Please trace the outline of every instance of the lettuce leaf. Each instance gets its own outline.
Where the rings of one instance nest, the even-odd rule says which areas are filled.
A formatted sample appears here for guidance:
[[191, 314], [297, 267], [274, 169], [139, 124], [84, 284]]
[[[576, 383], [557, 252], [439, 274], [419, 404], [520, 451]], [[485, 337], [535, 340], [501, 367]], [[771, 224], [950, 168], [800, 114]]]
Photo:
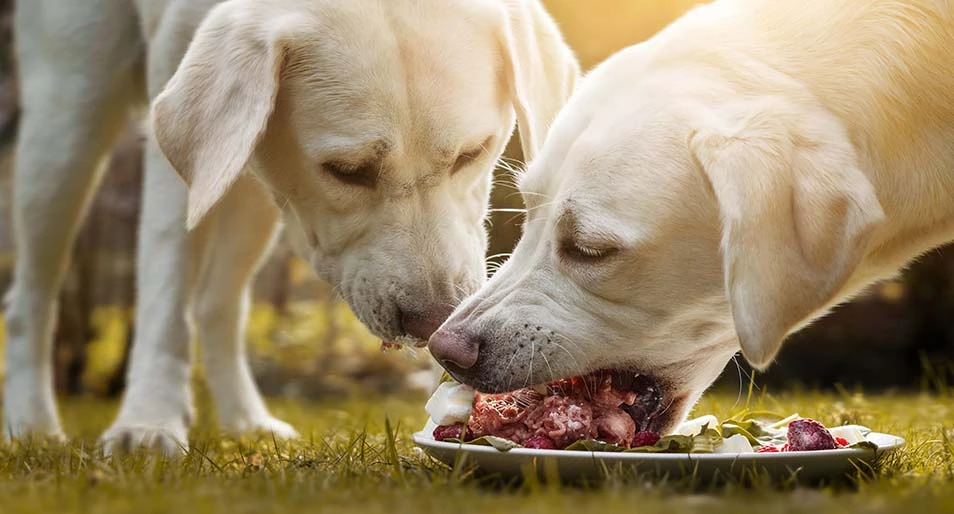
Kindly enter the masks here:
[[722, 438], [716, 429], [705, 428], [700, 434], [694, 436], [674, 435], [662, 437], [655, 445], [632, 448], [628, 448], [595, 440], [585, 440], [577, 441], [564, 449], [571, 451], [642, 453], [712, 453], [717, 445], [721, 442]]
[[860, 442], [850, 445], [846, 448], [853, 449], [864, 449], [874, 451], [878, 450], [878, 446], [876, 443], [869, 441], [860, 441]]
[[502, 438], [494, 436], [485, 436], [469, 441], [463, 441], [459, 439], [448, 438], [443, 441], [447, 442], [492, 447], [499, 451], [504, 452], [517, 448], [521, 448], [522, 446], [512, 441]]

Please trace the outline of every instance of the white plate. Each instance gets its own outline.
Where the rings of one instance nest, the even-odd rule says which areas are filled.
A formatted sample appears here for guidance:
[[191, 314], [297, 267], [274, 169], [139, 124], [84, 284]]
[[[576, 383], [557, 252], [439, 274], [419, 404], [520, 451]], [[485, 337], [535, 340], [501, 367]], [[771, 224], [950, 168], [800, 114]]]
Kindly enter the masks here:
[[525, 476], [532, 469], [542, 475], [551, 470], [557, 471], [562, 480], [597, 479], [615, 470], [627, 472], [647, 473], [674, 478], [692, 475], [698, 478], [715, 477], [740, 477], [752, 472], [765, 473], [778, 478], [790, 477], [795, 474], [802, 479], [820, 479], [842, 477], [857, 469], [867, 470], [885, 455], [902, 447], [906, 443], [900, 436], [871, 432], [866, 438], [878, 446], [878, 450], [851, 449], [773, 453], [721, 454], [684, 454], [591, 452], [583, 451], [516, 449], [502, 452], [492, 447], [435, 441], [429, 432], [421, 431], [413, 435], [414, 442], [432, 456], [450, 466], [475, 464], [481, 472], [509, 477]]

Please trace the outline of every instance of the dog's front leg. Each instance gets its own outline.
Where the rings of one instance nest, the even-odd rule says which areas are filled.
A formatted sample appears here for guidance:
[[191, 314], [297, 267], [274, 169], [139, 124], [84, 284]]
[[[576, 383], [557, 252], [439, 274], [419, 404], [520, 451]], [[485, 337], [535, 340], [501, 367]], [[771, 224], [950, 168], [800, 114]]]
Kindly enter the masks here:
[[[76, 3], [68, 2], [49, 11], [52, 2], [29, 1], [18, 3], [15, 12], [15, 42], [22, 110], [13, 175], [13, 217], [17, 253], [12, 286], [6, 301], [6, 357], [1, 438], [32, 436], [63, 437], [55, 402], [53, 376], [53, 337], [59, 290], [68, 267], [70, 249], [101, 174], [101, 163], [125, 125], [127, 110], [137, 97], [135, 66], [141, 54], [131, 8], [118, 2]], [[62, 30], [66, 19], [75, 24], [71, 30]]]
[[147, 143], [143, 197], [137, 257], [136, 335], [132, 350], [127, 380], [127, 387], [117, 419], [102, 437], [106, 453], [125, 451], [137, 446], [146, 446], [170, 455], [182, 454], [187, 448], [187, 437], [192, 415], [192, 401], [189, 381], [191, 365], [190, 332], [186, 317], [189, 286], [197, 275], [198, 261], [191, 247], [199, 246], [204, 235], [202, 230], [189, 235], [185, 224], [187, 188], [171, 169], [152, 138]]
[[250, 303], [252, 279], [275, 236], [278, 217], [278, 211], [255, 178], [247, 175], [238, 180], [223, 199], [203, 221], [199, 228], [208, 232], [202, 255], [202, 265], [192, 310], [201, 345], [204, 372], [217, 407], [222, 428], [236, 434], [260, 431], [273, 434], [280, 438], [290, 438], [298, 435], [289, 424], [271, 416], [255, 384], [245, 350], [245, 331]]

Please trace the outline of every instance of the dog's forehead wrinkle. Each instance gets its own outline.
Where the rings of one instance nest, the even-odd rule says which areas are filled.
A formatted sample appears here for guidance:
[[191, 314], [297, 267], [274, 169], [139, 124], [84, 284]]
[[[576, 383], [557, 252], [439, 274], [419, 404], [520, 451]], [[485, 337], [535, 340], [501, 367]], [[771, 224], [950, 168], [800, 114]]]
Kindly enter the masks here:
[[[487, 133], [501, 133], [506, 105], [499, 99], [501, 86], [490, 83], [495, 80], [496, 57], [483, 45], [466, 44], [458, 38], [435, 47], [429, 40], [440, 39], [447, 28], [436, 27], [413, 17], [389, 22], [422, 26], [420, 30], [410, 31], [416, 36], [394, 41], [394, 29], [380, 30], [385, 34], [361, 36], [358, 42], [342, 43], [354, 51], [342, 51], [330, 42], [316, 43], [309, 48], [300, 50], [295, 65], [290, 68], [288, 85], [283, 87], [294, 92], [302, 105], [293, 105], [294, 118], [305, 128], [365, 127], [369, 130], [391, 127], [406, 139], [399, 146], [418, 146], [425, 150], [442, 154], [431, 157], [435, 161], [452, 160], [462, 145], [479, 145], [487, 139]], [[483, 39], [479, 28], [464, 27], [471, 39]], [[470, 141], [476, 127], [481, 134]], [[470, 63], [465, 69], [459, 65], [462, 60]], [[376, 52], [368, 53], [366, 48], [377, 48]], [[403, 18], [408, 14], [397, 8]], [[373, 39], [374, 45], [364, 40]]]
[[[416, 195], [426, 194], [436, 188], [444, 181], [448, 178], [446, 170], [442, 167], [438, 167], [427, 172], [419, 172], [416, 176], [409, 170], [404, 170], [399, 176], [397, 173], [381, 177], [383, 195], [386, 199], [395, 200], [407, 199]], [[409, 174], [411, 178], [404, 178], [408, 176]]]

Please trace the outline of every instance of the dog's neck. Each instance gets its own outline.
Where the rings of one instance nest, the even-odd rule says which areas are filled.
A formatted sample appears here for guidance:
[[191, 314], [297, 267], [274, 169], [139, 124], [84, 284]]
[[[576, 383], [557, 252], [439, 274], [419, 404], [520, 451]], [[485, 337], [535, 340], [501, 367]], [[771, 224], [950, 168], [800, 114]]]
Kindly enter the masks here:
[[[866, 263], [872, 273], [879, 274], [878, 267], [892, 272], [916, 255], [954, 239], [954, 74], [949, 72], [954, 64], [954, 8], [936, 2], [920, 1], [868, 3], [851, 0], [829, 0], [821, 13], [822, 3], [798, 2], [798, 7], [785, 9], [787, 16], [794, 12], [804, 21], [773, 22], [779, 8], [795, 1], [751, 3], [761, 5], [752, 15], [762, 18], [766, 41], [803, 41], [803, 45], [770, 45], [762, 57], [788, 76], [797, 77], [845, 126], [857, 150], [861, 166], [874, 185], [887, 218]], [[833, 10], [828, 4], [839, 4]]]

